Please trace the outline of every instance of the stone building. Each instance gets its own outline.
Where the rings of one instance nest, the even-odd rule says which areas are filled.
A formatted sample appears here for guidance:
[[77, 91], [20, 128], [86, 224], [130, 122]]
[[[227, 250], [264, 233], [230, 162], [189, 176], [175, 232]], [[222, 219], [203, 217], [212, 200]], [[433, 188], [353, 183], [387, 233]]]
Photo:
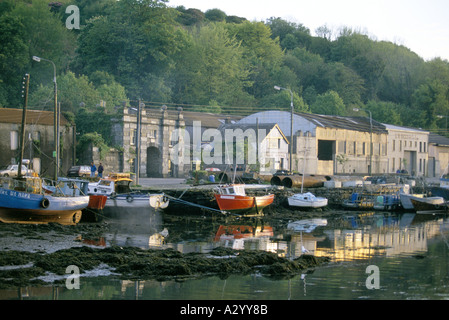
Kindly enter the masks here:
[[437, 134], [429, 133], [428, 154], [428, 168], [427, 177], [440, 177], [449, 173], [449, 138]]
[[[54, 128], [54, 113], [47, 111], [27, 110], [25, 132], [24, 159], [30, 159], [33, 170], [42, 176], [54, 178], [54, 168], [55, 162], [53, 157], [53, 153], [55, 149]], [[4, 108], [0, 108], [0, 151], [0, 166], [17, 163], [19, 158], [20, 146], [20, 139], [22, 116], [22, 109]], [[75, 127], [67, 121], [62, 114], [60, 117], [60, 162], [59, 175], [65, 175], [70, 166], [74, 164], [75, 160]]]
[[[135, 172], [141, 177], [180, 177], [184, 176], [184, 163], [180, 163], [174, 164], [170, 155], [174, 150], [172, 142], [172, 134], [177, 129], [185, 127], [182, 110], [172, 111], [164, 106], [160, 109], [141, 108], [141, 113], [139, 118], [137, 111], [133, 108], [124, 108], [123, 113], [122, 123], [118, 122], [114, 129], [115, 142], [119, 145], [123, 147], [123, 167], [121, 171], [128, 172]], [[183, 144], [182, 139], [178, 142]], [[140, 155], [139, 160], [136, 154]], [[183, 157], [179, 157], [181, 162]]]
[[[290, 112], [282, 111], [266, 111], [253, 114], [240, 120], [237, 124], [258, 123], [277, 123], [289, 141], [294, 141], [290, 145], [293, 149], [293, 157], [292, 170], [309, 174], [330, 175], [342, 173], [368, 174], [371, 170], [371, 174], [386, 173], [388, 160], [387, 153], [387, 131], [384, 125], [374, 121], [370, 122], [368, 118], [358, 117], [347, 117], [301, 113], [294, 113], [292, 125]], [[293, 139], [291, 140], [291, 126], [293, 126]], [[372, 141], [372, 154], [369, 150]]]
[[388, 132], [388, 154], [387, 173], [406, 172], [414, 176], [427, 176], [429, 139], [429, 132], [422, 130], [386, 124], [385, 125]]

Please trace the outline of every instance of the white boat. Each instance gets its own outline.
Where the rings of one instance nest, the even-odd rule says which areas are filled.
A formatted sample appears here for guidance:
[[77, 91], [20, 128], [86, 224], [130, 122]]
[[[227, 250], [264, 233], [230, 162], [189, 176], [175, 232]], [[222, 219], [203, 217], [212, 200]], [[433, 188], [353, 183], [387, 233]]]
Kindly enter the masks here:
[[446, 202], [443, 197], [436, 196], [434, 197], [424, 197], [420, 198], [420, 197], [410, 199], [414, 207], [414, 210], [418, 213], [432, 212], [439, 211], [447, 211], [447, 206]]
[[[304, 165], [301, 186], [301, 192], [294, 195], [288, 198], [288, 202], [289, 206], [293, 207], [306, 208], [320, 208], [326, 206], [328, 203], [328, 199], [323, 197], [317, 197], [310, 192], [303, 193], [303, 189], [304, 185], [305, 166], [306, 160], [303, 161]], [[304, 149], [304, 157], [306, 151]]]
[[403, 208], [403, 209], [408, 210], [414, 210], [414, 207], [411, 201], [411, 199], [421, 199], [426, 196], [424, 195], [426, 194], [410, 194], [401, 192], [400, 195], [400, 201]]
[[134, 216], [137, 214], [166, 208], [168, 206], [169, 202], [168, 198], [162, 193], [155, 194], [132, 191], [129, 185], [132, 181], [129, 174], [121, 173], [114, 173], [102, 179], [95, 183], [89, 183], [88, 192], [89, 195], [106, 195], [107, 199], [104, 207], [102, 213], [104, 216], [117, 218], [124, 218], [130, 215]]
[[289, 206], [295, 207], [306, 208], [318, 208], [326, 206], [328, 203], [328, 199], [323, 197], [317, 197], [313, 194], [309, 192], [305, 192], [307, 193], [298, 193], [288, 198], [288, 202]]

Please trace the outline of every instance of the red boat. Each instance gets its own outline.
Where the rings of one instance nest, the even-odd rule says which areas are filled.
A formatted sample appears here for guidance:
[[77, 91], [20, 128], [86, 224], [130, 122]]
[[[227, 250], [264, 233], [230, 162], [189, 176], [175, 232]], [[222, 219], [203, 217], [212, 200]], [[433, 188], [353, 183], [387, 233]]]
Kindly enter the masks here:
[[245, 186], [241, 184], [231, 184], [217, 187], [214, 196], [220, 209], [220, 210], [244, 215], [256, 213], [257, 214], [262, 214], [262, 210], [273, 202], [274, 198], [274, 194], [270, 194], [263, 196], [247, 196], [245, 190]]

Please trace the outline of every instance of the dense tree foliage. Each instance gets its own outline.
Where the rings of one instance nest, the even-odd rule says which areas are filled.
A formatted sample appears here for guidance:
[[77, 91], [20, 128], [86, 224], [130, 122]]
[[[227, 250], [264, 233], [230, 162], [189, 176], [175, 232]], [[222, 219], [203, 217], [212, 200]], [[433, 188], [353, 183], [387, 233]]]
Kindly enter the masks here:
[[[241, 17], [229, 16], [218, 8], [202, 12], [196, 8], [169, 7], [166, 0], [63, 0], [56, 2], [45, 0], [0, 0], [0, 107], [16, 107], [21, 105], [21, 79], [25, 72], [31, 73], [30, 108], [52, 108], [53, 68], [49, 63], [31, 61], [34, 55], [53, 61], [56, 67], [59, 99], [63, 111], [72, 113], [76, 121], [86, 121], [88, 114], [102, 112], [111, 116], [125, 103], [135, 104], [141, 98], [148, 107], [166, 104], [172, 107], [183, 106], [185, 110], [195, 110], [239, 114], [243, 115], [266, 109], [290, 110], [290, 92], [273, 90], [275, 85], [292, 90], [295, 111], [340, 115], [355, 115], [354, 107], [371, 111], [375, 120], [387, 123], [419, 127], [441, 133], [446, 133], [449, 113], [449, 62], [438, 58], [426, 61], [406, 47], [391, 42], [377, 41], [363, 32], [344, 27], [334, 30], [325, 25], [316, 29], [314, 34], [304, 25], [273, 17], [264, 22], [249, 21]], [[69, 15], [66, 11], [68, 5], [76, 5], [80, 11], [80, 29], [67, 29], [65, 22]], [[97, 116], [89, 118], [89, 126], [78, 123], [78, 128], [98, 128], [103, 118]]]

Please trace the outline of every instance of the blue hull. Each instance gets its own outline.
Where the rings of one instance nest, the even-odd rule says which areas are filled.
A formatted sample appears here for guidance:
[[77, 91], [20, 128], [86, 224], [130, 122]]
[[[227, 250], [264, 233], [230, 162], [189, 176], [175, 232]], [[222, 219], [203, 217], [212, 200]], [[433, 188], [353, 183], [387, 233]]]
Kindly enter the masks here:
[[63, 197], [30, 193], [22, 191], [16, 191], [0, 187], [0, 221], [8, 223], [10, 222], [23, 223], [42, 223], [55, 222], [63, 224], [77, 224], [81, 218], [81, 210], [87, 207], [89, 200], [89, 196]]

